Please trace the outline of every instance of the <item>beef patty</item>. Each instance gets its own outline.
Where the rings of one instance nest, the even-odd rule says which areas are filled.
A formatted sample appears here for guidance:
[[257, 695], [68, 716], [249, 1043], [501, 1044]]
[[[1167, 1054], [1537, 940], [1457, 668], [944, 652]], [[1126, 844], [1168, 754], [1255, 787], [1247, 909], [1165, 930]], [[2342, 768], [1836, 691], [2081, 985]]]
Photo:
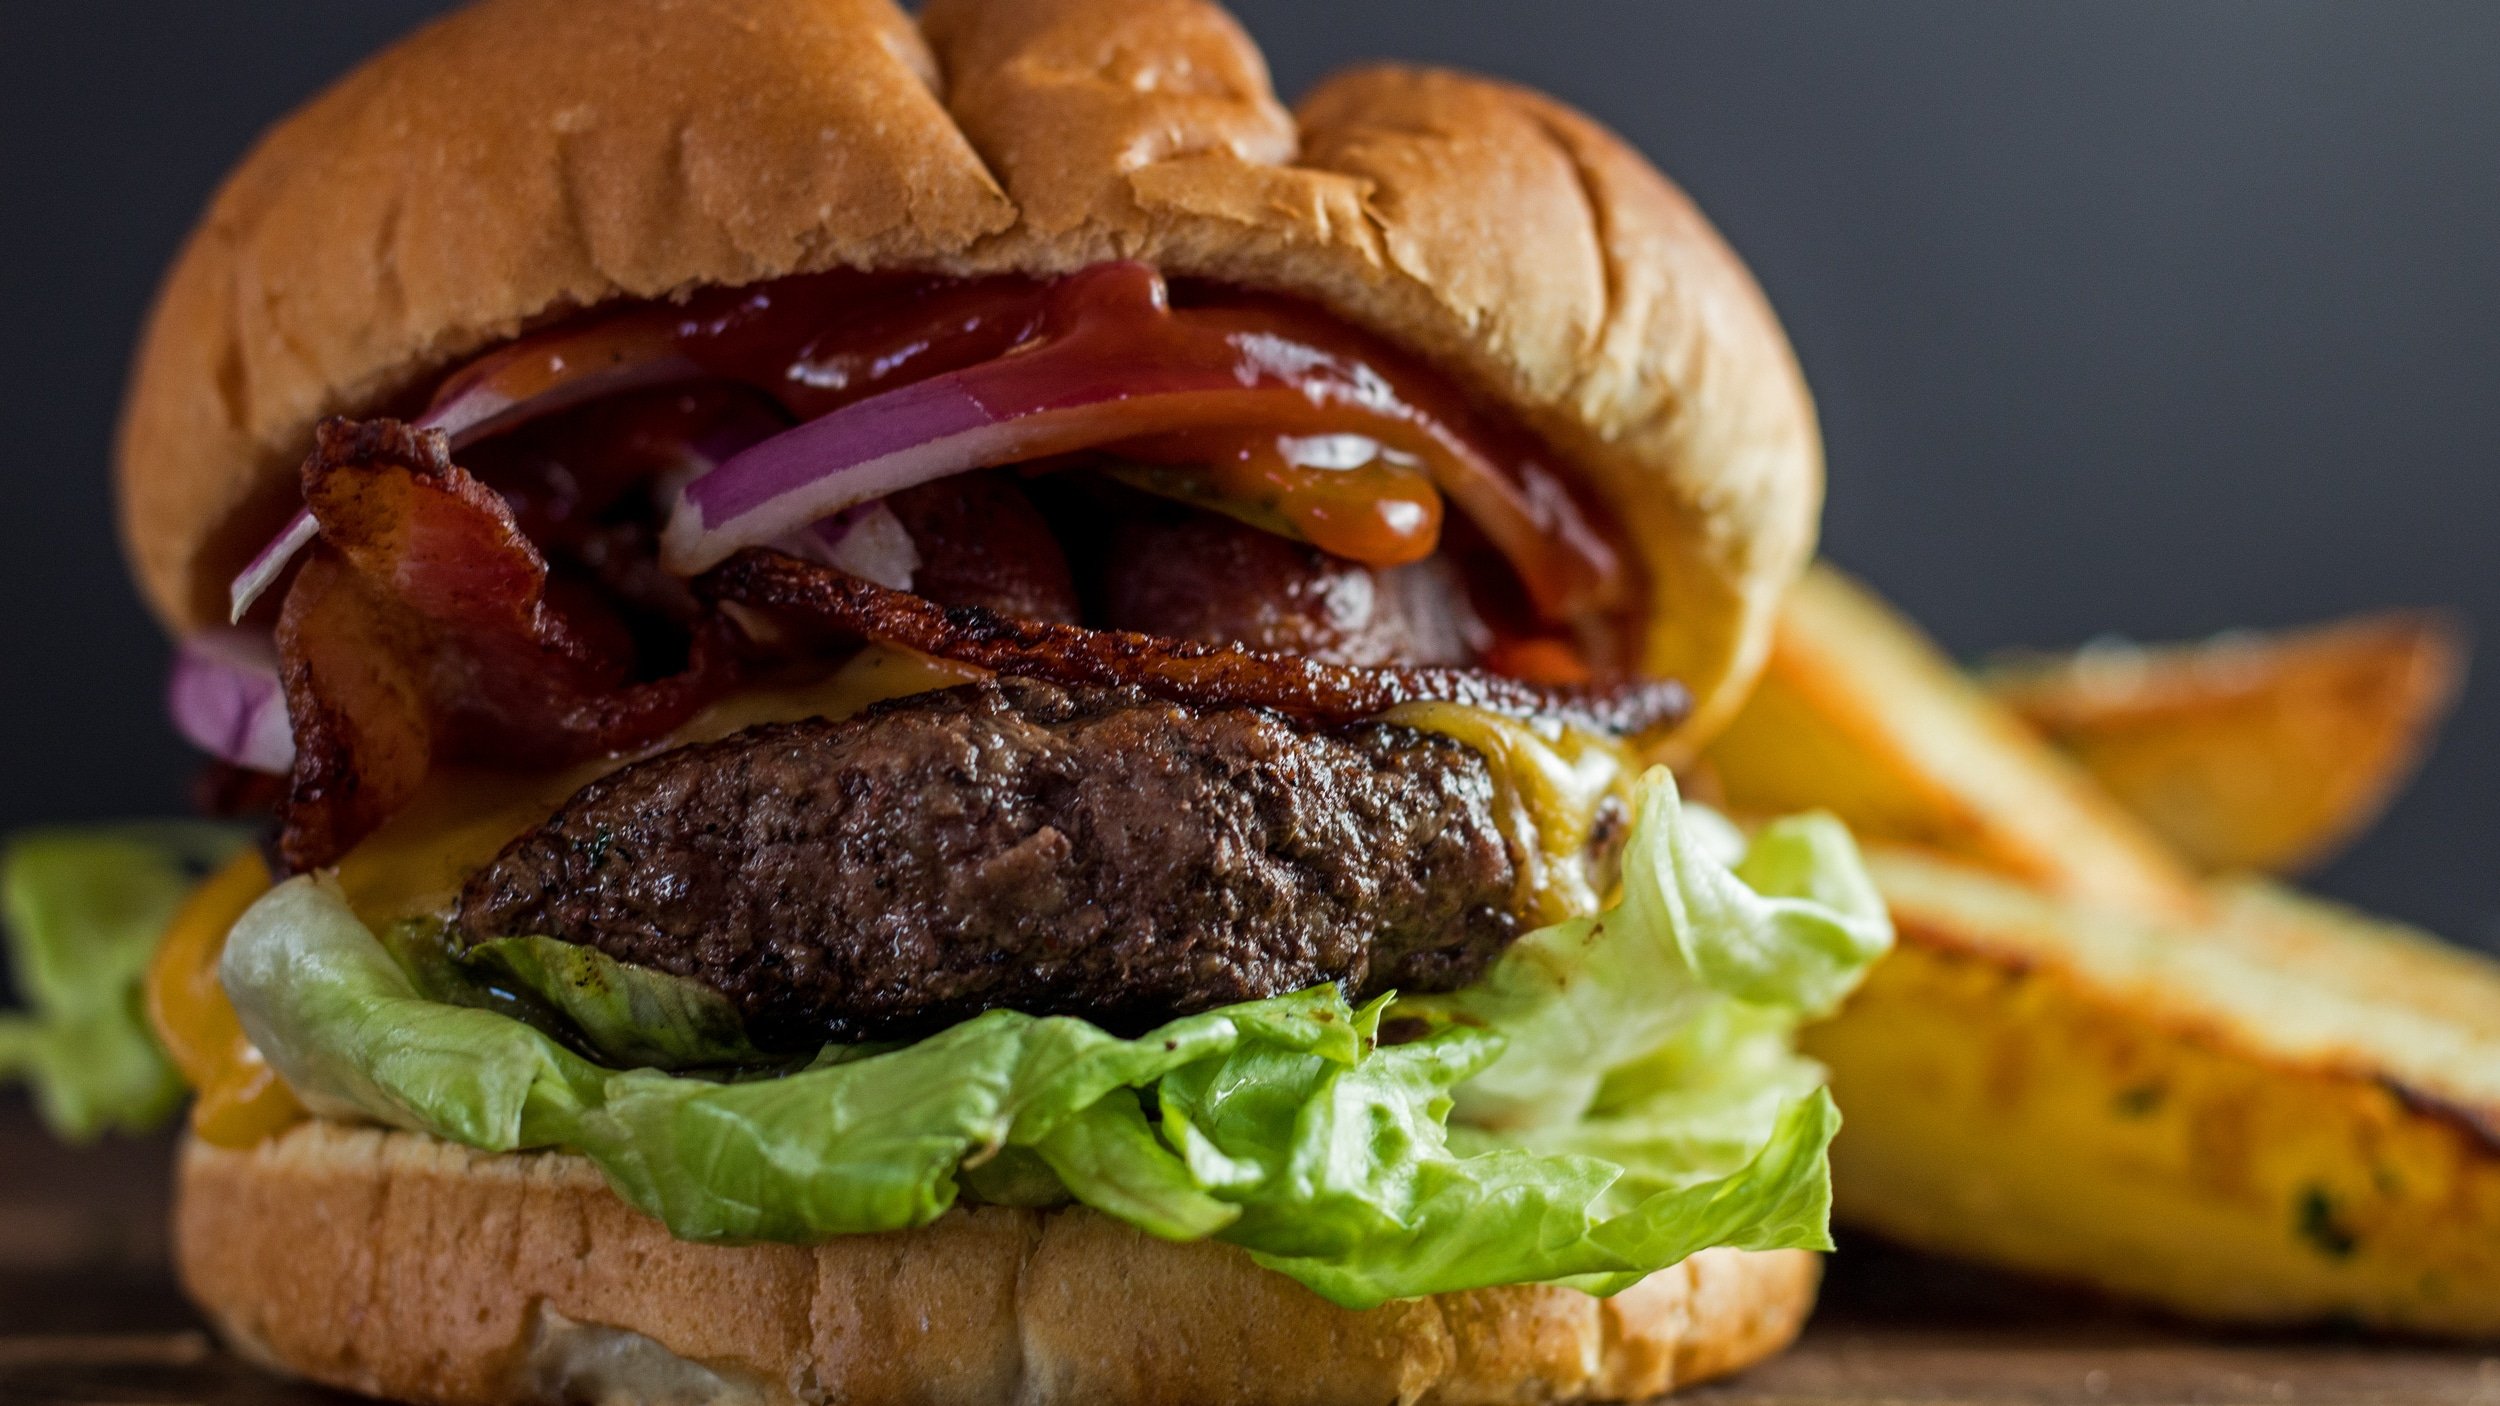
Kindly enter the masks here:
[[1353, 992], [1454, 989], [1471, 981], [1515, 935], [1516, 866], [1496, 823], [1493, 783], [1482, 757], [1449, 739], [1386, 723], [1315, 732], [1256, 708], [1195, 709], [1116, 689], [1078, 689], [1007, 679], [889, 702], [848, 721], [772, 724], [633, 764], [584, 789], [544, 826], [514, 842], [465, 886], [456, 926], [470, 940], [541, 933], [704, 983], [730, 997], [766, 1046], [923, 1034], [992, 1007], [1078, 1015], [1130, 1032], [1178, 1015], [1336, 980]]

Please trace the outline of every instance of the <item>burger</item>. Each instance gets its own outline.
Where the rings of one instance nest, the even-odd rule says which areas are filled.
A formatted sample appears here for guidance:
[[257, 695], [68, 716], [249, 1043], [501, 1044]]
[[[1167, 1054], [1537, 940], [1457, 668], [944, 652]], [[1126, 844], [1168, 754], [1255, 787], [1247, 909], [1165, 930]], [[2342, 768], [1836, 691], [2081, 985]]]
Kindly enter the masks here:
[[[1235, 22], [1202, 0], [932, 0], [916, 18], [884, 0], [484, 0], [386, 51], [267, 134], [219, 192], [170, 273], [136, 358], [117, 484], [137, 582], [179, 641], [174, 720], [213, 756], [205, 800], [263, 823], [148, 935], [143, 1010], [195, 1098], [180, 1163], [175, 1255], [189, 1294], [237, 1352], [313, 1381], [410, 1401], [1330, 1402], [1639, 1398], [1756, 1361], [1790, 1340], [1811, 1305], [1836, 1113], [1790, 1031], [1839, 999], [1891, 936], [1844, 831], [1816, 816], [1743, 831], [1680, 796], [1673, 771], [1728, 716], [1763, 662], [1771, 610], [1810, 552], [1822, 467], [1809, 396], [1764, 297], [1688, 200], [1613, 135], [1548, 98], [1478, 77], [1389, 65], [1336, 76], [1288, 111]], [[143, 895], [215, 845], [60, 841], [16, 867]]]

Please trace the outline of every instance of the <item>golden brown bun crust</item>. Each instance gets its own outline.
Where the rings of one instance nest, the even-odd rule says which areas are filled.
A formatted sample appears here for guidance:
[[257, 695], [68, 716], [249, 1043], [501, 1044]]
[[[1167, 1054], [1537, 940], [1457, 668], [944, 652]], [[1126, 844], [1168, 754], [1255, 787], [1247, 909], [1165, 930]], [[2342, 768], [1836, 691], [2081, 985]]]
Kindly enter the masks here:
[[765, 1401], [1079, 1403], [1350, 1403], [1639, 1399], [1751, 1365], [1788, 1344], [1811, 1306], [1818, 1265], [1806, 1252], [1707, 1251], [1607, 1301], [1551, 1286], [1474, 1291], [1357, 1312], [1336, 1308], [1221, 1244], [1167, 1244], [1088, 1211], [959, 1210], [921, 1231], [837, 1239], [818, 1246], [702, 1246], [679, 1241], [612, 1195], [587, 1161], [559, 1154], [486, 1155], [417, 1135], [313, 1122], [248, 1152], [188, 1143], [181, 1159], [175, 1250], [186, 1287], [232, 1344], [265, 1362], [335, 1386], [411, 1400], [487, 1404], [547, 1390], [548, 1372], [533, 1350], [557, 1324], [596, 1325], [639, 1333]]
[[226, 184], [169, 276], [141, 349], [124, 418], [120, 465], [125, 538], [147, 598], [176, 629], [217, 619], [225, 581], [292, 506], [294, 469], [319, 415], [365, 409], [486, 345], [572, 308], [835, 267], [1058, 271], [1113, 257], [1306, 296], [1417, 351], [1548, 438], [1626, 522], [1654, 593], [1645, 665], [1695, 689], [1694, 737], [1714, 727], [1761, 663], [1772, 604], [1809, 553], [1822, 487], [1814, 413], [1784, 335], [1752, 279], [1686, 198], [1622, 142], [1578, 113], [1523, 89], [1448, 72], [1380, 66], [1335, 77], [1289, 114], [1273, 97], [1261, 55], [1228, 16], [1203, 0], [930, 0], [920, 30], [887, 0], [485, 0], [387, 51], [268, 134]]

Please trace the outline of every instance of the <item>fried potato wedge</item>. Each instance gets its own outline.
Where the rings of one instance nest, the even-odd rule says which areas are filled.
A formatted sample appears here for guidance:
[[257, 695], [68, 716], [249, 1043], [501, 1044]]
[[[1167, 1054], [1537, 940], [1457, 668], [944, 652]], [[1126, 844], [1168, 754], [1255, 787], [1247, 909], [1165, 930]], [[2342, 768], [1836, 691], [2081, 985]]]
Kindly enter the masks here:
[[2110, 914], [1933, 855], [1888, 850], [1870, 856], [1899, 928], [1899, 944], [1840, 1014], [1806, 1032], [1805, 1048], [1828, 1065], [1846, 1122], [1833, 1154], [1840, 1217], [1913, 1245], [2097, 1286], [2201, 1318], [2262, 1324], [2343, 1318], [2394, 1330], [2475, 1337], [2500, 1336], [2500, 966], [2426, 937], [2250, 881], [2216, 890], [2212, 918], [2189, 926]]
[[2198, 643], [2154, 646], [2102, 642], [2065, 656], [2017, 656], [1984, 675], [1995, 695], [2081, 763], [2109, 792], [2198, 866], [2211, 870], [2293, 871], [2320, 861], [2373, 820], [2414, 769], [2461, 682], [2463, 634], [2448, 618], [2425, 612], [2389, 612], [2276, 634], [2231, 633]]
[[2160, 915], [2191, 915], [2201, 903], [2192, 874], [2145, 827], [1964, 675], [1924, 634], [1867, 590], [1828, 565], [1817, 565], [1793, 590], [1780, 619], [1767, 672], [1742, 711], [1704, 756], [1730, 807], [1754, 815], [1817, 808], [1834, 811], [1863, 838], [1894, 841], [1959, 855], [2054, 892]]

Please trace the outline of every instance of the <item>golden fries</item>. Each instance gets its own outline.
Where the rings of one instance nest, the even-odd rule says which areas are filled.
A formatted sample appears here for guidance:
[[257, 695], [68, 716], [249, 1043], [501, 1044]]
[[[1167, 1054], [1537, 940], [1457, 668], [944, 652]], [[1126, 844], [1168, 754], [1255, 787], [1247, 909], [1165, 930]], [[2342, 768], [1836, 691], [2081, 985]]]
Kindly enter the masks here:
[[2455, 695], [2464, 659], [2458, 630], [2444, 617], [2393, 611], [2270, 636], [2236, 633], [2200, 643], [2159, 646], [2097, 643], [2069, 656], [2017, 658], [1987, 676], [1996, 695], [2082, 764], [2116, 799], [2203, 869], [2285, 872], [2314, 863], [2373, 819], [2417, 763], [2433, 727]]
[[1806, 1048], [1828, 1064], [1847, 1123], [1833, 1153], [1837, 1206], [1844, 1219], [1912, 1244], [2096, 1285], [2208, 1318], [2267, 1323], [2346, 1317], [2385, 1328], [2473, 1336], [2500, 1335], [2500, 967], [2396, 928], [2258, 885], [2220, 889], [2211, 921], [2189, 926], [2113, 914], [1926, 855], [1893, 851], [1872, 857], [1900, 930], [1900, 945], [1841, 1014], [1807, 1032]]
[[1833, 1155], [1841, 1217], [1919, 1246], [2083, 1282], [2204, 1317], [2260, 1323], [2342, 1317], [2406, 1331], [2500, 1335], [2500, 966], [2250, 879], [2208, 885], [2190, 866], [2279, 865], [2313, 854], [2366, 819], [2409, 766], [2454, 685], [2461, 651], [2435, 618], [2389, 615], [2271, 639], [2080, 656], [2007, 669], [1984, 691], [1900, 616], [1836, 571], [1818, 566], [1790, 598], [1762, 685], [1704, 760], [1704, 774], [1739, 813], [1829, 808], [1856, 828], [1893, 910], [1901, 942], [1840, 1014], [1808, 1031], [1805, 1046], [1828, 1064], [1847, 1123]]
[[2145, 828], [1975, 685], [1911, 624], [1833, 568], [1817, 565], [1793, 592], [1781, 619], [1768, 668], [1756, 691], [1704, 758], [1732, 809], [1763, 814], [1821, 807], [1835, 812], [1863, 837], [1898, 841], [1963, 856], [2057, 892], [2145, 912], [2184, 916], [2199, 904], [2191, 874]]

